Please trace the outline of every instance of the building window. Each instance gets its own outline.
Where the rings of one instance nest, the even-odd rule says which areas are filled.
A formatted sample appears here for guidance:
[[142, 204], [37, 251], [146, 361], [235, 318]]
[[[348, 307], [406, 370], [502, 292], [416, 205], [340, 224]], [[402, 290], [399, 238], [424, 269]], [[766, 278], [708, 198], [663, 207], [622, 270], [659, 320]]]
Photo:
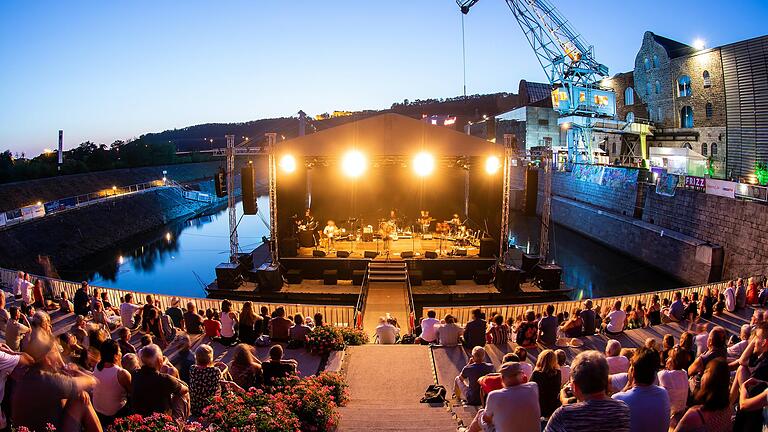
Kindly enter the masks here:
[[538, 119], [538, 125], [541, 126], [549, 126], [549, 120], [547, 119]]
[[647, 58], [645, 58], [644, 61], [645, 70], [648, 71], [650, 71], [651, 67], [651, 63], [649, 59]]
[[709, 72], [705, 70], [703, 73], [703, 78], [704, 88], [708, 88], [711, 87], [711, 79], [710, 74]]
[[705, 107], [706, 115], [707, 118], [712, 118], [713, 114], [713, 107], [712, 103], [708, 102]]
[[632, 112], [628, 112], [626, 116], [626, 122], [629, 123], [633, 123], [635, 119], [634, 113]]
[[711, 146], [711, 155], [713, 156], [717, 156], [718, 154], [718, 147], [717, 143], [712, 143]]
[[684, 97], [691, 96], [692, 93], [691, 88], [691, 80], [689, 76], [685, 75], [679, 77], [677, 82], [678, 84], [678, 97]]
[[707, 145], [706, 143], [702, 143], [701, 148], [701, 153], [703, 156], [707, 156], [708, 150]]
[[615, 154], [616, 152], [616, 142], [613, 142], [612, 145], [612, 153]]
[[625, 105], [633, 105], [634, 103], [634, 91], [632, 87], [627, 87], [629, 88], [625, 89], [624, 95], [625, 101]]
[[656, 93], [657, 95], [661, 93], [661, 85], [659, 81], [657, 80], [655, 83], [655, 87]]
[[694, 126], [693, 109], [689, 106], [685, 106], [681, 109], [680, 116], [680, 128], [693, 128]]
[[662, 108], [658, 106], [657, 111], [657, 121], [659, 122], [663, 122], [664, 120], [664, 113]]
[[654, 68], [658, 68], [660, 67], [659, 63], [659, 59], [657, 55], [654, 55], [653, 58], [653, 66]]
[[650, 96], [652, 93], [652, 85], [649, 81], [647, 84], [646, 82], [646, 91], [647, 97], [651, 97]]

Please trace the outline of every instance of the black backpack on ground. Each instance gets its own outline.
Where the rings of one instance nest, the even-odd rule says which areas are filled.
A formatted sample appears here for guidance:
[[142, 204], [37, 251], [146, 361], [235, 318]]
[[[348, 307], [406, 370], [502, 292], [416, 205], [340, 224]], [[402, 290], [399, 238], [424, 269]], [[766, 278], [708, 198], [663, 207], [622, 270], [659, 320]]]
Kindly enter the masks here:
[[424, 397], [419, 401], [422, 403], [444, 403], [447, 392], [444, 386], [440, 385], [429, 385], [426, 391]]

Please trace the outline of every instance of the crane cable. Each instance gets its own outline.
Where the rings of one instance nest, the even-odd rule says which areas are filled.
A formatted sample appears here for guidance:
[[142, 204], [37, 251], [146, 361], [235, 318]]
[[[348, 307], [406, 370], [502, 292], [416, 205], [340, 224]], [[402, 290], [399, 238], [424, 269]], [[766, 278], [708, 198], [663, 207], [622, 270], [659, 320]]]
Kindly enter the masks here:
[[462, 41], [462, 48], [463, 70], [463, 95], [466, 100], [467, 95], [466, 76], [466, 60], [465, 37], [465, 27], [464, 20], [465, 14], [461, 12], [461, 19]]

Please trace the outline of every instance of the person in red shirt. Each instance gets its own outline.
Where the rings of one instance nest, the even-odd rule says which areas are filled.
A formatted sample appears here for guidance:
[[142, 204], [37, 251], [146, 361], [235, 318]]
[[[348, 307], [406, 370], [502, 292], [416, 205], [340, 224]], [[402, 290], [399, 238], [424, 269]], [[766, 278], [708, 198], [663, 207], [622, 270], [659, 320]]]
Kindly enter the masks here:
[[204, 320], [203, 324], [206, 336], [213, 340], [220, 338], [221, 327], [221, 322], [214, 319], [214, 312], [210, 309], [206, 309], [206, 320]]
[[[481, 401], [483, 406], [485, 406], [485, 401], [488, 394], [492, 391], [502, 389], [503, 385], [501, 374], [497, 372], [486, 375], [478, 379], [478, 383], [481, 389]], [[501, 364], [512, 362], [520, 362], [519, 357], [513, 353], [506, 353], [503, 358]]]

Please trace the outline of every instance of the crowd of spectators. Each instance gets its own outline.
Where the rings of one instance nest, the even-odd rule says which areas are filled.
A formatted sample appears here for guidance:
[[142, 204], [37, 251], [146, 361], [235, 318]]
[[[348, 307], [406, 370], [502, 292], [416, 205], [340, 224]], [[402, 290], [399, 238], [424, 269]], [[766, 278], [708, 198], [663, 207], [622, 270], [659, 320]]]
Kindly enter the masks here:
[[[238, 313], [227, 299], [221, 302], [221, 310], [198, 310], [191, 301], [183, 307], [176, 297], [165, 311], [153, 295], [146, 295], [143, 303], [136, 303], [133, 294], [126, 294], [119, 305], [110, 304], [107, 293], [83, 283], [70, 300], [66, 295], [54, 298], [41, 281], [32, 282], [27, 274], [20, 273], [11, 288], [15, 301], [7, 309], [5, 292], [0, 291], [0, 327], [7, 343], [0, 345], [0, 431], [22, 427], [41, 432], [49, 425], [63, 431], [99, 431], [107, 428], [117, 418], [133, 414], [147, 415], [164, 413], [178, 419], [199, 416], [214, 396], [233, 388], [262, 388], [269, 391], [279, 385], [281, 379], [298, 373], [298, 362], [283, 358], [283, 346], [299, 347], [304, 345], [314, 328], [324, 325], [322, 313], [306, 319], [300, 313], [287, 320], [285, 308], [277, 307], [273, 312], [264, 306], [257, 315], [252, 303], [246, 301]], [[55, 336], [49, 312], [57, 309], [75, 314], [71, 327]], [[231, 361], [227, 364], [215, 360], [215, 344], [233, 347]], [[270, 346], [268, 360], [259, 361], [255, 346]], [[173, 352], [173, 364], [164, 351]], [[140, 338], [139, 348], [131, 342]], [[41, 290], [40, 299], [33, 293]]]

